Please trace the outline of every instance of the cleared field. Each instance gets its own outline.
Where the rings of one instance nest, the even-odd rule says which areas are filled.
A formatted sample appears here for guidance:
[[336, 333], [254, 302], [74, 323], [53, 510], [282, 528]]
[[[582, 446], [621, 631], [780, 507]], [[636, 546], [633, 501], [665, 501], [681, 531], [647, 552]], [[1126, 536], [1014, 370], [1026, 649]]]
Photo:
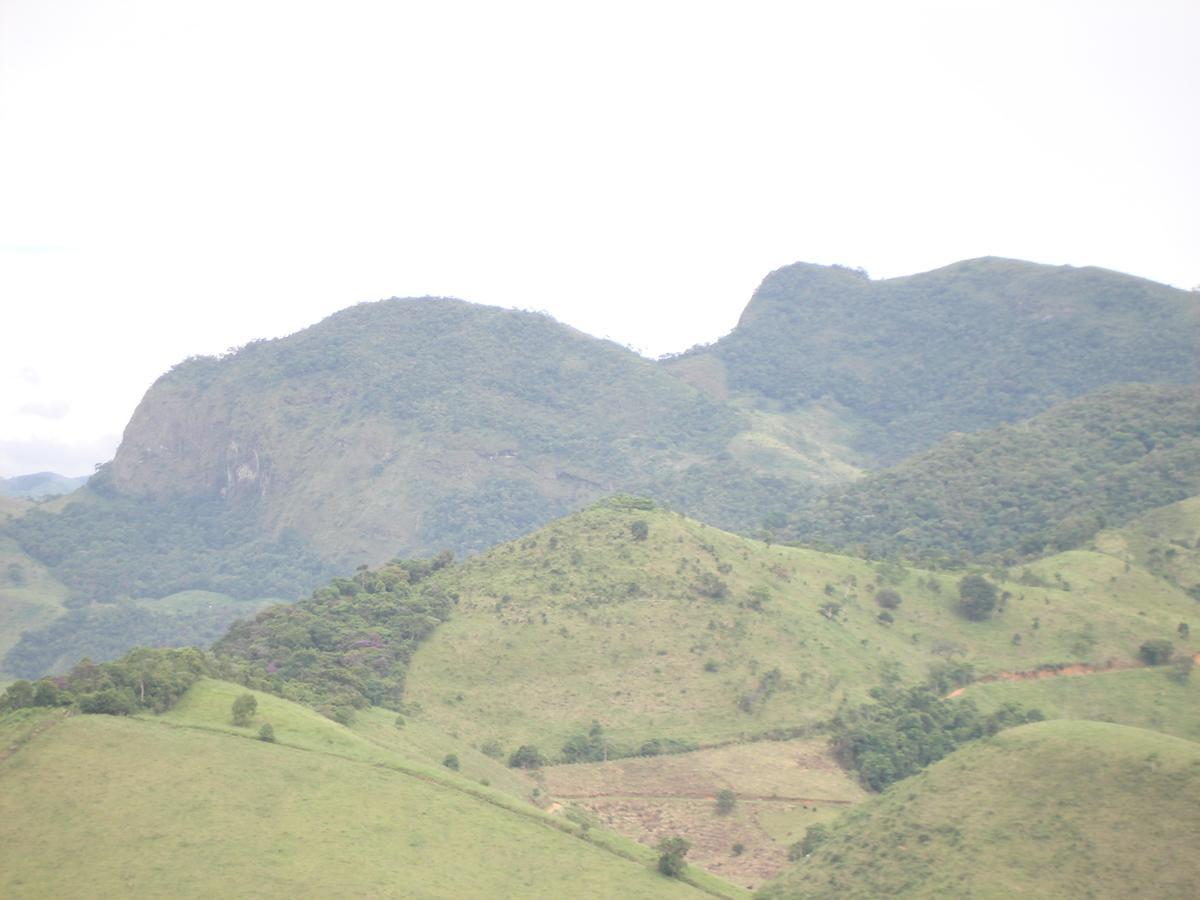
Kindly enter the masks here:
[[[752, 890], [787, 867], [787, 846], [802, 837], [807, 826], [826, 820], [869, 796], [830, 756], [825, 741], [796, 740], [757, 742], [674, 755], [545, 768], [537, 781], [553, 800], [580, 808], [606, 827], [653, 847], [663, 836], [682, 835], [693, 844], [689, 858], [713, 873]], [[723, 814], [717, 810], [717, 794], [730, 789], [736, 797], [733, 809]]]

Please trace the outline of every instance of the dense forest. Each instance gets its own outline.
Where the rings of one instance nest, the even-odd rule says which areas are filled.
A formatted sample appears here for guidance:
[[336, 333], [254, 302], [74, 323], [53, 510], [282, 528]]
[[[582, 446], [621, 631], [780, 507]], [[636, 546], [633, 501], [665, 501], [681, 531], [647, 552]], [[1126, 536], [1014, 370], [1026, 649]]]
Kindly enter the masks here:
[[987, 258], [961, 262], [929, 273], [873, 282], [861, 270], [798, 264], [775, 271], [763, 281], [732, 334], [683, 358], [711, 357], [721, 362], [729, 388], [773, 409], [798, 410], [816, 401], [842, 407], [857, 424], [856, 448], [883, 465], [892, 464], [954, 432], [969, 432], [1030, 417], [1061, 401], [1113, 384], [1135, 382], [1178, 384], [1200, 381], [1200, 305], [1193, 294], [1106, 270], [1041, 266], [1013, 260]]
[[1104, 527], [1118, 525], [1143, 512], [1200, 493], [1200, 389], [1193, 387], [1130, 386], [1107, 389], [1056, 407], [1024, 423], [955, 436], [897, 466], [833, 490], [792, 518], [789, 535], [801, 542], [865, 549], [868, 553], [926, 559], [966, 556], [996, 558], [1002, 562], [1077, 546]]

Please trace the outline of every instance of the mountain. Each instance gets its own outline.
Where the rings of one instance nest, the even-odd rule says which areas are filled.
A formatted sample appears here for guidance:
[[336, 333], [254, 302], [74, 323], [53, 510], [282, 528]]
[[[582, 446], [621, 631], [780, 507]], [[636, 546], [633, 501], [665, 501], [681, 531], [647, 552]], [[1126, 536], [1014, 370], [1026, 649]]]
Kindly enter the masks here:
[[0, 478], [0, 496], [8, 496], [35, 499], [57, 496], [70, 493], [83, 485], [88, 480], [86, 476], [76, 477], [69, 477], [50, 472], [39, 472], [39, 473], [17, 476], [10, 478]]
[[[1120, 447], [1093, 440], [1087, 457], [1071, 452], [1072, 467], [1107, 460], [1104, 475], [1041, 467], [1055, 482], [1068, 475], [1073, 493], [1062, 499], [1003, 452], [1021, 450], [1020, 427], [978, 457], [995, 462], [1006, 491], [1002, 516], [981, 511], [988, 472], [955, 503], [930, 501], [923, 475], [908, 469], [839, 493], [837, 486], [956, 433], [1040, 413], [1065, 399], [1133, 379], [1162, 386], [1197, 382], [1197, 303], [1191, 294], [1103, 270], [1054, 268], [1004, 260], [974, 260], [913, 277], [874, 282], [851, 270], [797, 264], [768, 276], [729, 337], [661, 364], [538, 315], [433, 297], [359, 304], [285, 339], [254, 342], [224, 357], [187, 359], [152, 385], [127, 427], [116, 457], [77, 492], [20, 512], [0, 530], [66, 591], [70, 616], [17, 651], [23, 673], [88, 647], [106, 655], [128, 647], [89, 637], [122, 630], [158, 642], [208, 640], [241, 611], [234, 604], [303, 596], [337, 573], [406, 556], [480, 552], [617, 491], [644, 494], [718, 527], [754, 534], [766, 527], [787, 537], [929, 555], [1057, 546], [1191, 490], [1182, 437], [1169, 452], [1138, 437], [1157, 428], [1150, 413], [1187, 407], [1157, 400], [1144, 410], [1118, 408], [1143, 394], [1096, 399], [1095, 414], [1113, 412], [1138, 430]], [[163, 615], [156, 601], [198, 589], [223, 608]], [[887, 508], [865, 533], [853, 509], [860, 499]], [[1076, 433], [1059, 428], [1056, 439], [1029, 445], [1061, 452]], [[1139, 487], [1112, 498], [1104, 479], [1135, 479]], [[949, 448], [932, 469], [960, 462]]]
[[1094, 722], [1045, 722], [1012, 729], [964, 748], [838, 819], [805, 858], [759, 894], [765, 898], [853, 898], [945, 896], [1022, 897], [1106, 896], [1195, 897], [1200, 890], [1200, 877], [1193, 862], [1200, 835], [1195, 809], [1200, 800], [1200, 744], [1140, 729]]
[[1027, 421], [951, 437], [893, 467], [833, 489], [796, 512], [784, 533], [802, 542], [865, 548], [869, 553], [926, 557], [970, 555], [1014, 558], [1078, 546], [1106, 525], [1117, 526], [1142, 513], [1200, 493], [1200, 387], [1133, 385], [1107, 388], [1061, 404]]
[[1200, 305], [1195, 294], [1099, 268], [1055, 267], [984, 257], [913, 276], [872, 282], [859, 270], [799, 263], [771, 272], [759, 287], [734, 330], [711, 346], [695, 349], [670, 363], [675, 372], [715, 394], [741, 397], [764, 410], [796, 416], [833, 413], [848, 424], [848, 443], [870, 467], [892, 464], [954, 432], [969, 432], [1034, 416], [1058, 402], [1119, 383], [1193, 384], [1200, 381]]

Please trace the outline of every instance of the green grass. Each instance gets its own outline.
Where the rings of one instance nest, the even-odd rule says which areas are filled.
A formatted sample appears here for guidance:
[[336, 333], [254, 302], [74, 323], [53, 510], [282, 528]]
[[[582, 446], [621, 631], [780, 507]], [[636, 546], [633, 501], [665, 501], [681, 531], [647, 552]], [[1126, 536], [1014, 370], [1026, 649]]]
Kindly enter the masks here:
[[[599, 720], [614, 743], [628, 751], [650, 738], [672, 738], [704, 744], [819, 722], [844, 701], [861, 702], [887, 662], [908, 682], [923, 678], [931, 666], [952, 658], [972, 661], [981, 673], [1030, 669], [1046, 664], [1133, 658], [1143, 640], [1171, 635], [1196, 604], [1177, 586], [1101, 553], [1071, 552], [1032, 564], [1027, 578], [1045, 586], [1001, 582], [1011, 596], [1003, 612], [986, 622], [970, 623], [955, 611], [960, 574], [878, 565], [860, 559], [746, 540], [668, 512], [601, 504], [470, 560], [437, 579], [460, 597], [451, 618], [413, 655], [405, 696], [424, 720], [477, 746], [494, 739], [508, 751], [529, 742], [553, 756], [567, 738]], [[899, 591], [904, 599], [892, 625], [878, 623], [874, 594], [885, 585]], [[704, 596], [695, 588], [705, 578], [720, 579], [728, 590], [720, 600]], [[775, 692], [762, 691], [766, 674], [777, 668], [782, 678]], [[650, 535], [643, 542], [632, 538], [631, 524], [646, 521]], [[819, 612], [828, 601], [842, 604], [835, 622]]]
[[[131, 719], [74, 715], [25, 740], [0, 766], [0, 894], [13, 897], [66, 896], [401, 896], [410, 897], [541, 896], [688, 896], [701, 891], [653, 872], [653, 853], [609, 834], [581, 840], [576, 827], [439, 768], [411, 761], [301, 707], [260, 693], [257, 720], [246, 730], [229, 725], [229, 706], [241, 687], [204, 680], [168, 716]], [[31, 722], [51, 721], [54, 714], [14, 715], [0, 723], [0, 734], [29, 733]], [[705, 888], [722, 896], [738, 896], [738, 890], [693, 871]], [[279, 742], [271, 745], [252, 738], [262, 720], [272, 721]]]
[[1184, 683], [1173, 677], [1171, 666], [1014, 682], [996, 682], [969, 686], [963, 694], [986, 712], [1008, 703], [1041, 710], [1047, 718], [1103, 721], [1148, 729], [1200, 742], [1200, 677], [1195, 673]]
[[762, 893], [766, 897], [1120, 897], [1192, 898], [1200, 892], [1200, 873], [1194, 862], [1200, 846], [1200, 744], [1144, 730], [1090, 722], [1047, 722], [1013, 729], [960, 750], [916, 776], [893, 785], [883, 795], [846, 814], [833, 825], [831, 838]]

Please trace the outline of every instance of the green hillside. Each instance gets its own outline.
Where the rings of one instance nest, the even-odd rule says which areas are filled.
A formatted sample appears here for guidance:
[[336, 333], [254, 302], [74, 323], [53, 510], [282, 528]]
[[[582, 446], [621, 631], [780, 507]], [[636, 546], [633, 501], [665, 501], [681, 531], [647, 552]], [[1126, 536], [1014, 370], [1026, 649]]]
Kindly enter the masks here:
[[1142, 513], [1200, 492], [1200, 387], [1136, 386], [1113, 387], [1061, 404], [1025, 422], [952, 437], [894, 467], [832, 491], [794, 515], [789, 531], [802, 542], [866, 548], [869, 553], [926, 557], [968, 555], [1010, 558], [1077, 546], [1107, 524], [1118, 525]]
[[40, 472], [32, 474], [0, 479], [0, 496], [39, 499], [67, 494], [82, 486], [87, 480], [87, 476], [77, 477], [69, 477], [50, 472]]
[[1174, 666], [1165, 666], [1013, 681], [1004, 680], [970, 685], [963, 692], [963, 696], [975, 702], [982, 711], [991, 711], [1011, 702], [1025, 708], [1040, 710], [1047, 718], [1100, 721], [1142, 728], [1200, 742], [1200, 676], [1183, 677]]
[[51, 623], [65, 612], [64, 603], [69, 595], [67, 588], [56, 580], [45, 567], [24, 553], [16, 542], [0, 533], [0, 685], [12, 672], [4, 656], [17, 644], [23, 634], [35, 632]]
[[1180, 587], [1200, 602], [1200, 495], [1152, 511], [1118, 529], [1104, 531], [1095, 536], [1093, 544], [1097, 550], [1135, 564]]
[[675, 364], [679, 373], [715, 390], [745, 396], [769, 411], [802, 413], [832, 409], [856, 429], [850, 445], [878, 464], [891, 464], [955, 432], [969, 432], [1030, 417], [1059, 402], [1114, 384], [1135, 382], [1181, 384], [1200, 382], [1200, 305], [1193, 294], [1099, 268], [1053, 267], [985, 257], [912, 276], [874, 282], [855, 270], [798, 263], [772, 272], [759, 287], [734, 331], [713, 345], [690, 352]]
[[[518, 542], [508, 543], [435, 576], [434, 581], [456, 599], [450, 617], [414, 652], [406, 678], [405, 705], [444, 731], [457, 733], [475, 746], [496, 741], [506, 752], [531, 743], [553, 760], [568, 740], [599, 722], [615, 753], [639, 752], [647, 742], [703, 744], [770, 732], [809, 728], [828, 718], [842, 702], [858, 703], [885, 677], [914, 683], [948, 660], [970, 662], [978, 673], [1030, 670], [1045, 665], [1134, 659], [1144, 640], [1176, 637], [1177, 624], [1195, 612], [1195, 602], [1185, 591], [1105, 553], [1073, 551], [1013, 569], [995, 584], [1004, 608], [983, 621], [970, 621], [957, 610], [960, 572], [930, 571], [748, 540], [636, 501], [616, 499], [563, 519]], [[897, 609], [884, 610], [875, 600], [881, 590], [895, 590], [902, 599]], [[1197, 646], [1191, 637], [1180, 648]]]
[[[0, 720], [6, 751], [0, 762], [0, 893], [12, 897], [411, 896], [418, 897], [537, 896], [738, 896], [737, 890], [692, 869], [689, 874], [705, 891], [656, 873], [651, 852], [600, 832], [583, 839], [578, 828], [441, 768], [409, 761], [309, 711], [268, 695], [258, 695], [258, 714], [249, 729], [228, 725], [229, 701], [243, 689], [210, 680], [197, 685], [176, 709], [163, 717], [126, 718], [19, 711]], [[277, 744], [252, 739], [262, 720], [274, 724]]]
[[826, 840], [760, 895], [764, 897], [1085, 897], [1191, 898], [1200, 893], [1200, 876], [1193, 862], [1200, 847], [1200, 744], [1139, 729], [1091, 722], [1046, 722], [1013, 729], [959, 751], [835, 821]]

